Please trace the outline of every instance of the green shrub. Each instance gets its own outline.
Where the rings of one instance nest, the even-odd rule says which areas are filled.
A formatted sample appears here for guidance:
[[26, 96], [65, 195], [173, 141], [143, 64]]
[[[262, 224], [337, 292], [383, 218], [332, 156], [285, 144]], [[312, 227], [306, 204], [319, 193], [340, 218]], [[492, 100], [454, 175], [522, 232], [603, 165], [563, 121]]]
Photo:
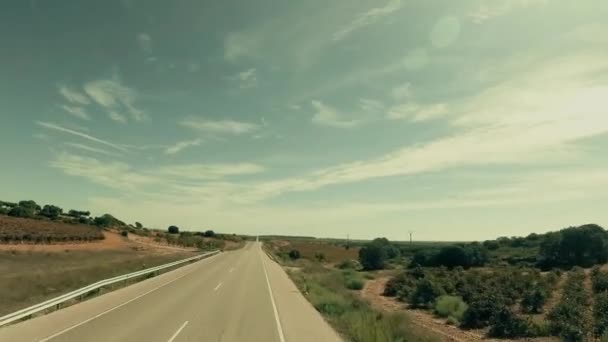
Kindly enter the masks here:
[[126, 237], [128, 237], [128, 231], [126, 230], [122, 230], [121, 232], [121, 236]]
[[354, 260], [343, 260], [336, 266], [340, 269], [352, 269], [357, 270], [361, 268], [361, 264], [358, 261]]
[[595, 322], [595, 335], [599, 337], [600, 336], [604, 336], [608, 337], [608, 292], [604, 291], [605, 292], [598, 293], [595, 297], [595, 304], [593, 310], [593, 314]]
[[431, 279], [424, 278], [418, 281], [415, 288], [410, 296], [410, 303], [415, 307], [419, 307], [428, 306], [434, 302], [437, 298], [445, 294], [445, 292], [443, 288]]
[[346, 282], [346, 287], [351, 290], [359, 290], [363, 289], [364, 285], [364, 281], [360, 279], [347, 279]]
[[535, 336], [534, 328], [532, 328], [532, 324], [528, 321], [518, 317], [507, 307], [502, 307], [499, 311], [495, 313], [492, 319], [492, 325], [488, 335], [495, 337], [504, 338], [527, 337]]
[[525, 292], [521, 304], [523, 310], [527, 313], [541, 313], [544, 306], [547, 300], [548, 296], [545, 290], [537, 287], [531, 291]]
[[300, 257], [301, 256], [299, 251], [295, 249], [292, 250], [288, 253], [290, 259], [295, 260], [299, 259]]
[[443, 318], [453, 317], [457, 321], [461, 321], [465, 311], [468, 309], [468, 305], [459, 297], [445, 295], [439, 297], [436, 301], [434, 308], [434, 313]]
[[590, 332], [592, 331], [587, 309], [590, 301], [589, 295], [584, 286], [585, 274], [581, 269], [576, 269], [571, 272], [564, 286], [561, 300], [549, 313], [547, 317], [550, 323], [549, 326], [552, 334], [559, 336], [563, 339], [569, 341], [583, 341], [587, 339]]

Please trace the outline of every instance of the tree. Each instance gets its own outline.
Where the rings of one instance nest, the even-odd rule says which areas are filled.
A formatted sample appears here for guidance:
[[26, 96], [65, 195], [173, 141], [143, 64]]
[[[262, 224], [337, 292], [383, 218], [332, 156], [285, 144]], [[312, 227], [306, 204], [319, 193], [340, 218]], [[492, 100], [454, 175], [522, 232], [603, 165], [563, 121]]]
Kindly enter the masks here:
[[385, 266], [385, 262], [387, 258], [386, 249], [379, 244], [371, 243], [366, 245], [359, 250], [359, 260], [364, 269], [369, 270], [374, 270], [383, 269]]
[[300, 258], [300, 252], [298, 250], [294, 249], [289, 252], [289, 256], [292, 260], [296, 260]]
[[34, 212], [41, 210], [41, 208], [35, 201], [31, 200], [25, 200], [19, 202], [18, 206], [28, 209]]
[[177, 226], [171, 225], [173, 226], [168, 227], [168, 233], [171, 234], [179, 234], [179, 228]]
[[214, 231], [212, 230], [208, 230], [204, 232], [204, 236], [207, 237], [215, 237], [216, 235]]
[[135, 224], [136, 228], [140, 229], [144, 227], [143, 226], [140, 222], [135, 222]]
[[318, 252], [316, 253], [315, 254], [315, 259], [319, 262], [321, 262], [325, 260], [325, 255], [323, 253], [319, 252]]
[[46, 217], [53, 219], [57, 218], [63, 213], [63, 209], [59, 207], [52, 205], [45, 205], [42, 209], [39, 214]]
[[68, 214], [67, 214], [68, 216], [77, 218], [84, 217], [89, 217], [91, 212], [87, 211], [69, 210]]
[[34, 211], [29, 208], [24, 207], [20, 206], [16, 206], [9, 210], [8, 213], [9, 216], [25, 218], [30, 218], [34, 216]]
[[521, 305], [525, 312], [530, 313], [541, 313], [544, 306], [547, 300], [547, 294], [543, 289], [537, 288], [529, 292], [525, 292], [522, 300]]
[[541, 266], [548, 268], [553, 267], [590, 266], [597, 264], [602, 264], [608, 262], [608, 233], [600, 226], [593, 224], [589, 224], [578, 227], [572, 227], [564, 229], [558, 232], [550, 233], [545, 235], [540, 245]]
[[428, 278], [423, 278], [416, 283], [416, 286], [410, 296], [410, 302], [413, 306], [418, 307], [423, 306], [427, 306], [431, 304], [439, 297], [445, 294], [444, 289], [436, 282]]
[[102, 227], [124, 227], [125, 223], [117, 219], [111, 215], [109, 214], [105, 214], [99, 217], [95, 217], [93, 221], [95, 225]]

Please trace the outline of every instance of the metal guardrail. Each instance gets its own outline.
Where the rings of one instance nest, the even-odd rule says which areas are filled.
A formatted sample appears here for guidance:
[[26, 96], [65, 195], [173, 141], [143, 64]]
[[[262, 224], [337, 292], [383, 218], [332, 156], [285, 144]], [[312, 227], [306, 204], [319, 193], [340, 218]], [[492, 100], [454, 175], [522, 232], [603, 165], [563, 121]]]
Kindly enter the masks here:
[[147, 269], [103, 280], [60, 296], [32, 306], [1, 317], [0, 318], [0, 327], [4, 326], [32, 315], [61, 304], [67, 301], [87, 294], [102, 287], [140, 276], [148, 274], [192, 261], [205, 258], [219, 253], [219, 251], [215, 251], [173, 262]]

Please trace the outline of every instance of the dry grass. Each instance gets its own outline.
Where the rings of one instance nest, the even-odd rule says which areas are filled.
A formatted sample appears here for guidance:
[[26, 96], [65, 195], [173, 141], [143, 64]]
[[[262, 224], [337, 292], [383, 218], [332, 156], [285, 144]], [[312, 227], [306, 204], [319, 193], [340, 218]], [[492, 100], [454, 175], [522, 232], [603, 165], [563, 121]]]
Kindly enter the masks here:
[[290, 250], [295, 249], [299, 251], [302, 258], [314, 260], [317, 253], [321, 253], [325, 256], [325, 261], [329, 263], [338, 263], [345, 260], [358, 260], [359, 247], [354, 247], [347, 250], [346, 247], [329, 244], [325, 242], [303, 241], [299, 241], [292, 241], [288, 244], [279, 244], [281, 252], [288, 253]]
[[7, 243], [32, 243], [68, 242], [77, 241], [90, 241], [99, 240], [104, 238], [101, 229], [92, 226], [80, 224], [70, 224], [59, 221], [39, 220], [12, 217], [0, 215], [0, 242]]
[[14, 251], [0, 251], [0, 316], [54, 297], [97, 281], [119, 275], [159, 265], [192, 256], [192, 253], [177, 252], [160, 255], [156, 253], [132, 250], [99, 250], [95, 251], [77, 250], [62, 252], [24, 252]]

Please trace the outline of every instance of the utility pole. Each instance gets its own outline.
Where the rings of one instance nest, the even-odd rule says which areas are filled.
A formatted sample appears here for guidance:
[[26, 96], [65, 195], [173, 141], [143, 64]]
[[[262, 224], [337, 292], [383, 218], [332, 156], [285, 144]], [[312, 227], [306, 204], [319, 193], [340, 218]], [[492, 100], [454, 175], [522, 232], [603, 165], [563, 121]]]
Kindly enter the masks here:
[[412, 236], [414, 232], [415, 231], [409, 231], [410, 241], [410, 247], [413, 243], [413, 241]]

